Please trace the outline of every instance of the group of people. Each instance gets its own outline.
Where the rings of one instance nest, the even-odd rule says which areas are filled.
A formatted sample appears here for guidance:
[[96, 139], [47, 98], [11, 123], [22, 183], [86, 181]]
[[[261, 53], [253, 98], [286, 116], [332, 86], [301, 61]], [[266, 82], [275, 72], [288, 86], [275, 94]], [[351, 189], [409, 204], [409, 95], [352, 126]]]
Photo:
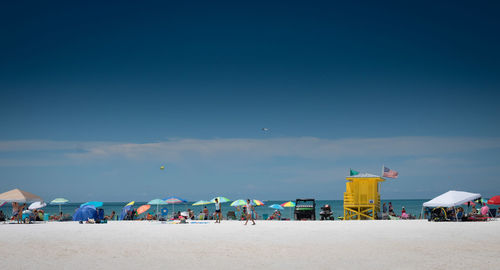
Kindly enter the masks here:
[[16, 221], [17, 219], [17, 223], [21, 223], [22, 219], [23, 210], [26, 209], [26, 203], [25, 203], [22, 205], [16, 202], [12, 202], [12, 217], [11, 219]]
[[275, 210], [272, 215], [267, 218], [267, 220], [281, 220], [281, 212], [279, 210]]
[[394, 211], [394, 206], [393, 208], [392, 202], [389, 202], [387, 206], [386, 203], [383, 203], [382, 210], [382, 219], [389, 219], [389, 216], [404, 219], [415, 219], [416, 217], [412, 215], [407, 212], [404, 206], [403, 206], [401, 211], [401, 215], [398, 217]]

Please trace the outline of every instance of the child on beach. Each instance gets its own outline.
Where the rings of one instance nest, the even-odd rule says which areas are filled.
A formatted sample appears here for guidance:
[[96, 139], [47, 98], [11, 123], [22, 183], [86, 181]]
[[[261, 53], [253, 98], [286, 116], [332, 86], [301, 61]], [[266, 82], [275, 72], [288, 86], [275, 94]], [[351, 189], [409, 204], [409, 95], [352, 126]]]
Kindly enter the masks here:
[[252, 214], [254, 213], [254, 208], [252, 204], [250, 203], [250, 199], [247, 199], [246, 210], [246, 221], [244, 225], [247, 225], [249, 219], [251, 219], [253, 223], [252, 225], [256, 225]]
[[204, 218], [204, 220], [208, 220], [209, 215], [209, 211], [206, 206], [205, 206], [203, 210]]

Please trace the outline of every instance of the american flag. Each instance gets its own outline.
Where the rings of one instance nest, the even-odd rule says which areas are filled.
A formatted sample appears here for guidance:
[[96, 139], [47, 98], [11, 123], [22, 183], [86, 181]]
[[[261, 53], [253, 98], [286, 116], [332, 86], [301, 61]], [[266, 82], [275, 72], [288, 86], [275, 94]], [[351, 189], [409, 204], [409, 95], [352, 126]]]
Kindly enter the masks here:
[[390, 169], [384, 166], [383, 178], [384, 177], [393, 178], [397, 178], [398, 176], [398, 172]]

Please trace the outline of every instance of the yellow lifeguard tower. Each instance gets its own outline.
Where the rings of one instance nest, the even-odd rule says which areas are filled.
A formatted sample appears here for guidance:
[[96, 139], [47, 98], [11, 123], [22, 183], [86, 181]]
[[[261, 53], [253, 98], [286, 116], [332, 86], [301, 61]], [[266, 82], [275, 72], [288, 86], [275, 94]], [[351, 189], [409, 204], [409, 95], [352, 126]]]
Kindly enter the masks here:
[[346, 190], [344, 194], [344, 220], [349, 220], [376, 219], [378, 211], [380, 213], [380, 205], [379, 182], [385, 181], [385, 179], [375, 175], [363, 173], [347, 177]]

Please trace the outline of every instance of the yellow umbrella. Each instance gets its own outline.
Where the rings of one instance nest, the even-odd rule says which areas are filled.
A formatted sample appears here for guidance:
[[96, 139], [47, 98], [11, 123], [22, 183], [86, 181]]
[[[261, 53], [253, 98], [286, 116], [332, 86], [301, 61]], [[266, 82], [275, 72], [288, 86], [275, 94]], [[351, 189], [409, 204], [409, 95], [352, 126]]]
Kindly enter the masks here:
[[131, 206], [135, 204], [135, 201], [132, 201], [127, 204], [124, 206]]

